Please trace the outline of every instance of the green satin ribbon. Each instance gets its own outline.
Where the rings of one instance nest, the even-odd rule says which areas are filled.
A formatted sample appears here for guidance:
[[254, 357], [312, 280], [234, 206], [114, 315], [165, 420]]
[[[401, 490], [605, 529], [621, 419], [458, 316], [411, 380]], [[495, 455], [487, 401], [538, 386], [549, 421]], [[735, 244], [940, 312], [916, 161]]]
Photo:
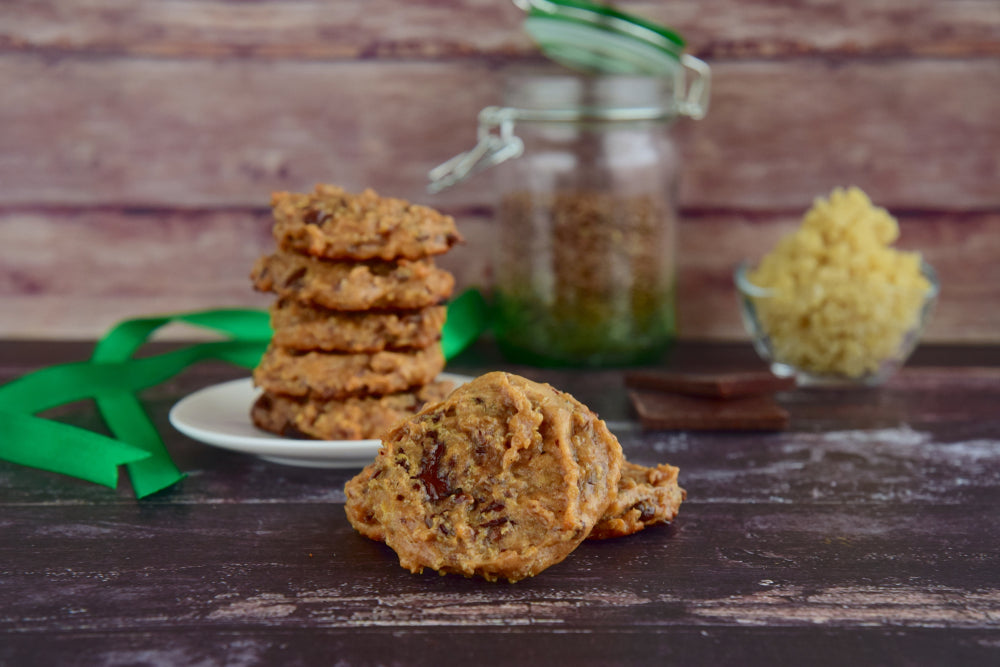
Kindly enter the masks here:
[[[118, 467], [126, 464], [135, 494], [139, 499], [170, 486], [185, 477], [171, 459], [160, 436], [138, 400], [136, 393], [165, 381], [194, 363], [211, 359], [224, 361], [248, 369], [257, 365], [272, 335], [268, 314], [261, 310], [225, 309], [156, 316], [123, 321], [115, 326], [96, 344], [90, 360], [47, 367], [22, 376], [0, 387], [0, 458], [26, 466], [57, 472], [115, 488], [118, 482]], [[446, 359], [451, 359], [478, 338], [487, 325], [487, 307], [479, 291], [468, 290], [450, 303], [441, 343]], [[165, 353], [137, 358], [133, 356], [158, 328], [177, 321], [223, 334], [227, 340], [195, 344]], [[74, 401], [93, 398], [113, 438], [35, 415], [40, 412]]]

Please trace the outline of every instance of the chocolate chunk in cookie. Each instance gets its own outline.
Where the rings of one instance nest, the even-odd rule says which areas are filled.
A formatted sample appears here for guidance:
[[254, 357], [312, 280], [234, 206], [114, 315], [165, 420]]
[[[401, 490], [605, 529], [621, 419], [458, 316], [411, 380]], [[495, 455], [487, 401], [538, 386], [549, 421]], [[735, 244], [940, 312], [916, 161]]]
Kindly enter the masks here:
[[388, 432], [375, 462], [348, 485], [347, 515], [359, 532], [384, 536], [385, 542], [397, 552], [402, 566], [415, 572], [428, 568], [447, 573], [514, 581], [534, 575], [565, 558], [588, 535], [616, 497], [623, 459], [620, 444], [593, 412], [567, 394], [511, 374], [494, 371], [457, 388], [445, 401], [429, 406]]
[[443, 253], [462, 240], [451, 217], [424, 206], [416, 205], [400, 199], [379, 196], [369, 188], [359, 194], [352, 194], [337, 186], [320, 184], [309, 194], [278, 192], [272, 194], [271, 202], [274, 218], [273, 235], [281, 249], [331, 259], [367, 260], [372, 259], [392, 260], [400, 258], [415, 259]]

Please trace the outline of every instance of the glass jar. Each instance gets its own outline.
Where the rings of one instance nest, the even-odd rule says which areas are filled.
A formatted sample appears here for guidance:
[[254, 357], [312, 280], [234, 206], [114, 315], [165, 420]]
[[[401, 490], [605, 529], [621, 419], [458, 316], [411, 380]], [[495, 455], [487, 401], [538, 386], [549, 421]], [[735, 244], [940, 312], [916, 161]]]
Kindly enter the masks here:
[[478, 147], [442, 165], [431, 177], [446, 186], [481, 168], [495, 165], [496, 239], [493, 256], [494, 333], [504, 355], [512, 361], [540, 365], [607, 366], [654, 362], [668, 347], [675, 335], [677, 193], [681, 162], [669, 130], [677, 115], [701, 116], [707, 104], [707, 65], [703, 76], [679, 97], [676, 78], [538, 71], [519, 72], [508, 79], [502, 107], [489, 107], [481, 112]]

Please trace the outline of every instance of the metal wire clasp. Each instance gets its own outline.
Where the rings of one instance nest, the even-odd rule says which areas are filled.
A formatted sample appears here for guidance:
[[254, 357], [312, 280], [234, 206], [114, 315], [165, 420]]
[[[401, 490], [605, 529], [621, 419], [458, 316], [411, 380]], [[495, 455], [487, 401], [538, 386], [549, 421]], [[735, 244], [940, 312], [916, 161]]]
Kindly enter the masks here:
[[678, 101], [678, 113], [686, 116], [695, 120], [700, 120], [704, 118], [708, 110], [710, 94], [711, 74], [710, 67], [703, 61], [688, 54], [682, 54], [681, 63], [685, 71], [691, 74], [690, 80], [681, 73], [675, 77], [675, 97]]
[[478, 117], [477, 142], [476, 146], [467, 152], [462, 153], [431, 169], [428, 174], [430, 181], [427, 187], [428, 192], [433, 194], [458, 183], [475, 173], [521, 155], [524, 150], [523, 141], [514, 134], [515, 109], [492, 106], [481, 110]]

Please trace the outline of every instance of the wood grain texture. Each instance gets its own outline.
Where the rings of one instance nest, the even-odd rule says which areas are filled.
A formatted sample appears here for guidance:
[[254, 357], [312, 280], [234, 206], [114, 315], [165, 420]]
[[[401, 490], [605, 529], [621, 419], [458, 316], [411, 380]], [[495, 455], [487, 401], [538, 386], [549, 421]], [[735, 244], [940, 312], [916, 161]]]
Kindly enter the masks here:
[[[118, 665], [123, 664], [306, 664], [335, 659], [340, 664], [440, 664], [443, 656], [476, 664], [549, 661], [555, 664], [653, 664], [671, 658], [701, 665], [994, 664], [999, 655], [1000, 589], [997, 585], [1000, 485], [1000, 367], [918, 366], [904, 370], [882, 389], [853, 392], [795, 390], [778, 395], [793, 416], [792, 431], [778, 434], [700, 433], [641, 430], [627, 409], [621, 374], [527, 369], [494, 364], [496, 350], [481, 344], [458, 359], [454, 370], [472, 374], [499, 367], [551, 382], [601, 411], [632, 461], [678, 464], [688, 497], [676, 522], [621, 539], [585, 543], [561, 563], [515, 586], [403, 571], [391, 549], [356, 535], [343, 516], [343, 484], [354, 471], [294, 468], [195, 443], [170, 430], [165, 415], [175, 400], [196, 388], [245, 373], [219, 364], [202, 364], [144, 394], [144, 402], [177, 464], [190, 475], [176, 486], [138, 503], [123, 484], [117, 491], [0, 462], [0, 559], [3, 563], [0, 660], [6, 664]], [[40, 363], [85, 356], [84, 344], [0, 344], [0, 381]], [[756, 362], [746, 346], [680, 346], [676, 360], [681, 368], [748, 368]], [[94, 429], [99, 419], [89, 403], [60, 409], [59, 419]], [[953, 364], [962, 350], [936, 349], [938, 360]], [[963, 357], [974, 364], [997, 358], [995, 354]]]
[[[454, 0], [450, 2], [387, 0], [318, 1], [314, 0], [244, 2], [215, 0], [124, 4], [110, 0], [68, 3], [57, 0], [12, 0], [4, 4], [0, 48], [11, 51], [112, 54], [191, 58], [206, 57], [328, 59], [389, 58], [534, 58], [535, 50], [520, 28], [522, 13], [510, 3], [496, 0]], [[685, 36], [695, 54], [712, 58], [769, 58], [819, 54], [897, 56], [973, 56], [1000, 54], [1000, 11], [991, 0], [884, 0], [877, 3], [795, 0], [776, 3], [763, 0], [676, 0], [669, 3], [627, 0], [616, 4], [625, 10], [674, 27]]]
[[[116, 321], [142, 314], [227, 306], [267, 307], [272, 298], [253, 292], [248, 275], [254, 259], [273, 249], [268, 211], [84, 210], [54, 210], [0, 213], [0, 310], [9, 316], [0, 319], [0, 337], [97, 337]], [[925, 340], [944, 342], [992, 342], [1000, 329], [1000, 309], [979, 307], [983, 303], [1000, 303], [1000, 214], [938, 214], [901, 215], [901, 248], [920, 251], [937, 270], [944, 287]], [[679, 232], [678, 316], [681, 338], [731, 340], [744, 338], [731, 276], [734, 268], [743, 259], [759, 257], [798, 224], [798, 216], [781, 213], [732, 213], [691, 211], [681, 217]], [[466, 242], [437, 261], [456, 275], [458, 289], [490, 286], [492, 250], [496, 231], [487, 211], [471, 212], [454, 211]], [[170, 337], [190, 335], [188, 331], [174, 330]]]
[[[630, 664], [689, 660], [693, 654], [713, 665], [769, 665], [789, 659], [820, 667], [867, 663], [880, 665], [937, 664], [990, 665], [996, 658], [993, 631], [957, 628], [911, 628], [889, 633], [872, 627], [824, 628], [819, 631], [801, 627], [775, 629], [758, 627], [721, 629], [709, 624], [658, 631], [644, 626], [614, 627], [615, 634], [570, 632], [544, 624], [512, 627], [462, 628], [447, 636], [420, 628], [398, 628], [387, 638], [384, 628], [329, 628], [289, 629], [272, 633], [257, 633], [236, 624], [224, 629], [191, 625], [181, 637], [165, 637], [152, 631], [123, 630], [115, 634], [112, 648], [106, 636], [77, 633], [52, 633], [45, 636], [46, 655], [61, 665], [165, 664], [223, 666], [238, 662], [303, 666], [336, 660], [353, 650], [351, 665], [440, 665], [444, 654], [463, 663], [494, 664], [495, 655], [503, 655], [509, 662], [555, 664], [565, 661], [580, 665]], [[14, 635], [0, 650], [0, 657], [32, 655], [30, 648], [40, 643], [36, 635]], [[356, 651], [359, 644], [367, 646], [362, 656]]]
[[[521, 28], [522, 13], [511, 3], [498, 0], [259, 1], [203, 0], [122, 3], [111, 0], [12, 0], [0, 6], [0, 127], [0, 336], [94, 336], [119, 318], [166, 310], [265, 303], [242, 290], [246, 264], [267, 242], [259, 227], [243, 238], [238, 220], [264, 220], [270, 190], [304, 190], [323, 180], [355, 189], [369, 186], [469, 218], [470, 243], [444, 260], [463, 285], [488, 285], [493, 184], [487, 173], [433, 198], [424, 192], [427, 169], [472, 145], [478, 109], [498, 102], [506, 72], [541, 59]], [[1000, 210], [1000, 5], [994, 0], [786, 0], [679, 0], [670, 3], [626, 0], [622, 8], [676, 27], [713, 69], [713, 103], [705, 121], [679, 121], [674, 132], [686, 165], [679, 198], [687, 219], [681, 229], [681, 335], [693, 339], [742, 337], [728, 285], [732, 262], [747, 254], [758, 254], [818, 196], [838, 185], [856, 184], [919, 231], [904, 234], [904, 242], [924, 251], [941, 272], [946, 286], [928, 338], [957, 341], [1000, 340], [996, 216]], [[221, 249], [209, 263], [200, 244]]]
[[[0, 140], [0, 205], [100, 205], [175, 207], [262, 206], [272, 189], [303, 190], [322, 180], [356, 189], [368, 185], [402, 197], [444, 206], [477, 206], [494, 199], [488, 174], [432, 198], [424, 192], [429, 168], [474, 144], [476, 114], [482, 107], [497, 103], [504, 72], [480, 63], [322, 63], [221, 61], [67, 60], [18, 55], [0, 57], [0, 85], [18, 88], [16, 103], [0, 106], [0, 123], [11, 129]], [[685, 162], [680, 204], [690, 208], [801, 209], [836, 185], [858, 184], [884, 207], [941, 210], [994, 210], [1000, 206], [1000, 122], [1000, 59], [976, 60], [865, 62], [719, 63], [714, 69], [715, 91], [710, 115], [702, 122], [681, 122], [675, 130]]]

